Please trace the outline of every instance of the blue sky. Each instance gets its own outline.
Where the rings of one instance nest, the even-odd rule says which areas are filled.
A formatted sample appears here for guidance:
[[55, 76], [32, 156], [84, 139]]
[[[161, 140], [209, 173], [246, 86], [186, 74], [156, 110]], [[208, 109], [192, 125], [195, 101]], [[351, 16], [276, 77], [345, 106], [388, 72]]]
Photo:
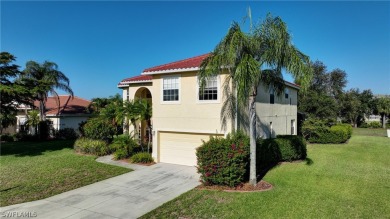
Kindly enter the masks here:
[[[262, 1], [250, 2], [139, 2], [128, 1], [106, 2], [102, 1], [70, 2], [55, 2], [43, 1], [37, 2], [1, 1], [1, 51], [8, 51], [17, 57], [17, 63], [23, 69], [27, 61], [32, 60], [40, 62], [47, 60], [56, 62], [61, 70], [70, 78], [75, 95], [88, 99], [95, 97], [107, 97], [121, 92], [116, 86], [118, 82], [125, 78], [138, 75], [146, 68], [210, 52], [226, 33], [232, 21], [241, 22], [249, 6], [252, 11], [252, 17], [256, 20], [264, 18], [267, 12], [279, 16], [286, 22], [293, 37], [294, 44], [314, 61], [319, 59], [331, 70], [338, 67], [348, 73], [348, 88], [371, 89], [374, 94], [390, 94], [390, 2], [339, 2], [335, 1], [321, 2], [279, 2]], [[287, 80], [293, 80], [287, 76]]]

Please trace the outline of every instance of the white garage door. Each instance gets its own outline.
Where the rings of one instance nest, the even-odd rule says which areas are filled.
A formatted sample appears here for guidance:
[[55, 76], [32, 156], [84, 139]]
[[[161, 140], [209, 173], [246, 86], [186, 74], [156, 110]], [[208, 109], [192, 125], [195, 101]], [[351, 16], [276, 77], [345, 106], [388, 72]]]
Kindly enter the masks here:
[[205, 134], [189, 133], [167, 132], [159, 132], [159, 140], [160, 162], [178, 164], [190, 166], [194, 166], [197, 165], [196, 152], [196, 148], [202, 145], [202, 139], [206, 141], [208, 140], [210, 136], [215, 136], [215, 134]]

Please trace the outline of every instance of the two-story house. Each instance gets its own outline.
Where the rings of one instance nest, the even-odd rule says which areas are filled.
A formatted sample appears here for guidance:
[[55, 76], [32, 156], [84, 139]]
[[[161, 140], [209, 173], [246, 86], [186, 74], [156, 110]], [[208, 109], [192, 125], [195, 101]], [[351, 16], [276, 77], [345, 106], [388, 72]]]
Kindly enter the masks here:
[[[140, 75], [122, 80], [117, 87], [123, 90], [123, 99], [128, 100], [139, 98], [147, 98], [152, 104], [153, 115], [152, 120], [153, 151], [152, 155], [155, 161], [193, 166], [197, 164], [195, 149], [201, 145], [203, 140], [208, 140], [210, 136], [225, 136], [234, 129], [248, 129], [245, 120], [236, 117], [235, 121], [228, 120], [225, 126], [221, 126], [221, 117], [224, 98], [222, 88], [226, 75], [220, 75], [207, 81], [203, 92], [200, 91], [197, 74], [201, 63], [207, 54], [145, 69]], [[285, 92], [282, 96], [276, 96], [272, 90], [259, 85], [256, 101], [256, 107], [259, 128], [258, 136], [265, 138], [274, 137], [280, 134], [296, 134], [297, 108], [297, 94], [300, 86], [287, 82]], [[141, 135], [146, 135], [145, 122], [140, 121], [138, 125]]]

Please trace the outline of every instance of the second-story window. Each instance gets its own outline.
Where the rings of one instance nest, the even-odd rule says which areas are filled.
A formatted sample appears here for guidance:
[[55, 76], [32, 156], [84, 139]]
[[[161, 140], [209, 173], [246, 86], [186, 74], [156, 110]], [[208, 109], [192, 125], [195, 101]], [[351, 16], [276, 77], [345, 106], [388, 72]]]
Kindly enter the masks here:
[[199, 100], [203, 101], [214, 100], [218, 100], [218, 78], [216, 77], [212, 77], [205, 81], [205, 84], [203, 90], [199, 87]]
[[179, 101], [179, 78], [178, 76], [174, 76], [172, 77], [167, 77], [163, 78], [163, 101]]

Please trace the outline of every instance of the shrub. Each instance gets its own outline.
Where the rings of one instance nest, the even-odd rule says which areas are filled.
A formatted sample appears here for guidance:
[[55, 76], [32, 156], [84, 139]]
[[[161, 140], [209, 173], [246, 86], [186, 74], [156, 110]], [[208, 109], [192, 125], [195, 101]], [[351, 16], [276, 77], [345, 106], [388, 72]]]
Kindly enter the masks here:
[[38, 125], [39, 129], [39, 139], [44, 140], [48, 139], [50, 135], [50, 125], [49, 120], [45, 120], [47, 121], [40, 121]]
[[61, 129], [55, 132], [55, 138], [60, 139], [76, 139], [78, 136], [75, 130], [71, 128], [63, 128], [65, 129]]
[[206, 184], [235, 186], [246, 180], [249, 157], [249, 137], [238, 131], [237, 133], [229, 134], [226, 139], [218, 137], [211, 137], [209, 141], [205, 142], [196, 150], [196, 154], [198, 162], [198, 171], [201, 175], [201, 180]]
[[283, 161], [291, 161], [296, 160], [305, 159], [307, 155], [306, 143], [302, 136], [283, 135], [279, 135], [277, 138], [273, 139], [257, 140], [257, 162], [259, 167], [272, 163]]
[[134, 152], [139, 150], [138, 147], [139, 147], [137, 143], [128, 135], [120, 135], [115, 138], [110, 146], [112, 152], [113, 150], [114, 154], [114, 158], [117, 159], [123, 159], [131, 156]]
[[359, 126], [361, 128], [382, 128], [382, 126], [380, 122], [374, 121], [375, 122], [364, 123]]
[[84, 127], [84, 126], [87, 122], [88, 121], [83, 121], [78, 124], [79, 125], [78, 130], [78, 131], [81, 137], [84, 137], [85, 136]]
[[98, 140], [103, 140], [107, 142], [111, 141], [115, 132], [115, 128], [112, 124], [111, 122], [106, 119], [100, 118], [92, 118], [87, 121], [83, 128], [84, 130], [85, 137], [88, 138]]
[[14, 140], [13, 136], [12, 136], [8, 134], [3, 134], [1, 135], [0, 136], [1, 141], [0, 139], [0, 141], [11, 142], [15, 141]]
[[309, 119], [305, 121], [304, 122], [302, 128], [302, 134], [305, 139], [308, 139], [319, 136], [321, 134], [319, 133], [327, 132], [325, 131], [329, 128], [325, 122], [325, 121], [314, 119]]
[[75, 152], [77, 152], [87, 154], [91, 154], [95, 155], [100, 156], [106, 155], [111, 153], [110, 149], [106, 142], [102, 140], [96, 140], [85, 138], [80, 138], [76, 140], [74, 144], [74, 148]]
[[131, 161], [134, 163], [149, 163], [153, 162], [153, 159], [150, 153], [144, 152], [139, 152], [141, 153], [137, 153], [131, 157]]
[[348, 139], [349, 133], [346, 127], [338, 126], [334, 126], [330, 128], [329, 128], [318, 133], [318, 135], [310, 137], [309, 142], [313, 143], [330, 144], [334, 144], [345, 143]]
[[112, 154], [114, 155], [114, 159], [117, 160], [125, 159], [125, 158], [129, 157], [129, 154], [127, 150], [123, 148], [117, 150]]
[[370, 123], [369, 124], [369, 128], [382, 128], [382, 126], [380, 122], [375, 121]]
[[353, 130], [351, 125], [347, 124], [337, 124], [330, 127], [328, 126], [331, 124], [320, 120], [310, 119], [305, 121], [302, 129], [303, 135], [305, 139], [312, 143], [320, 143], [324, 144], [333, 143], [333, 144], [342, 143], [346, 142], [351, 136]]
[[20, 132], [15, 134], [15, 140], [18, 141], [39, 141], [39, 135], [34, 135], [28, 134], [25, 132]]
[[338, 126], [345, 127], [347, 131], [348, 137], [348, 139], [351, 138], [353, 131], [353, 129], [351, 125], [349, 124], [344, 123], [335, 125], [336, 127]]

